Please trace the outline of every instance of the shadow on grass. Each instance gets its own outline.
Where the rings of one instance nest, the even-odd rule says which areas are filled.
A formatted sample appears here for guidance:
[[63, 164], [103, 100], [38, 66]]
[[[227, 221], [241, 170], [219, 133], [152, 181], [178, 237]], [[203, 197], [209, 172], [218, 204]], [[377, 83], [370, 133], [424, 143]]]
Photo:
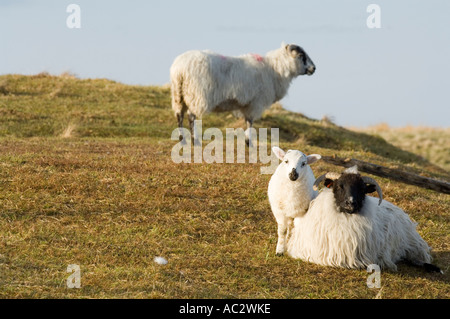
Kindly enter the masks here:
[[427, 162], [423, 158], [417, 155], [403, 150], [390, 144], [380, 137], [358, 132], [351, 131], [342, 127], [332, 124], [324, 125], [319, 121], [308, 119], [298, 113], [299, 120], [293, 119], [292, 115], [283, 117], [268, 115], [262, 121], [263, 126], [280, 128], [280, 137], [288, 142], [294, 142], [298, 139], [301, 138], [309, 144], [338, 151], [347, 150], [357, 150], [369, 152], [391, 159], [395, 159], [406, 163], [415, 162]]
[[[176, 119], [171, 108], [170, 88], [135, 86], [130, 86], [103, 79], [90, 79], [80, 80], [75, 78], [51, 76], [45, 72], [34, 76], [26, 76], [12, 75], [0, 76], [0, 94], [5, 106], [0, 107], [0, 114], [5, 114], [9, 117], [8, 122], [2, 118], [0, 135], [7, 135], [19, 137], [44, 136], [58, 136], [64, 128], [64, 123], [69, 121], [79, 123], [76, 137], [155, 137], [170, 141], [171, 132], [177, 127]], [[279, 128], [281, 142], [315, 146], [328, 149], [332, 152], [347, 151], [369, 152], [390, 160], [398, 161], [407, 164], [416, 163], [450, 178], [449, 173], [417, 155], [394, 146], [378, 136], [352, 131], [336, 125], [329, 121], [321, 121], [308, 118], [301, 114], [285, 110], [278, 105], [266, 111], [261, 119], [255, 122], [255, 128]], [[221, 128], [246, 127], [243, 119], [238, 120], [229, 112], [204, 114], [203, 130], [213, 127]], [[21, 113], [13, 113], [22, 109]], [[27, 96], [33, 97], [27, 100]]]
[[[424, 267], [415, 265], [409, 262], [405, 261], [400, 262], [397, 264], [398, 270], [396, 273], [406, 276], [414, 278], [419, 278], [424, 277], [430, 280], [442, 282], [446, 283], [450, 283], [450, 277], [448, 273], [450, 270], [448, 265], [448, 261], [450, 258], [450, 251], [441, 251], [432, 253], [433, 259], [432, 264], [440, 268], [445, 274], [431, 271], [427, 271]], [[390, 272], [389, 270], [385, 272]]]
[[420, 156], [397, 147], [389, 143], [381, 137], [360, 132], [352, 131], [329, 122], [324, 122], [307, 118], [299, 113], [284, 111], [279, 114], [266, 114], [258, 124], [259, 127], [276, 128], [280, 128], [280, 142], [295, 143], [311, 145], [332, 150], [337, 152], [342, 151], [356, 151], [369, 152], [385, 158], [391, 161], [398, 161], [405, 164], [416, 163], [427, 167], [431, 167], [440, 174], [450, 178], [449, 173]]

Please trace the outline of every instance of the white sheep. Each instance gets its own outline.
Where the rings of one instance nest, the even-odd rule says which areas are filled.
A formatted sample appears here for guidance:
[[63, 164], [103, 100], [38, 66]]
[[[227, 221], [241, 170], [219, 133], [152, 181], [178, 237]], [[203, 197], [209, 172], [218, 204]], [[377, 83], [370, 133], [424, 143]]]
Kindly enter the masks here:
[[196, 139], [194, 128], [194, 120], [201, 117], [203, 113], [213, 111], [218, 112], [239, 110], [244, 116], [247, 124], [246, 141], [249, 142], [250, 130], [254, 120], [259, 119], [265, 109], [285, 96], [293, 78], [305, 74], [312, 75], [315, 71], [315, 66], [304, 50], [296, 45], [286, 45], [282, 44], [281, 48], [268, 52], [265, 57], [255, 54], [248, 54], [237, 57], [230, 57], [207, 51], [188, 51], [176, 57], [170, 69], [172, 104], [180, 130], [180, 140], [183, 139], [182, 131], [184, 114], [187, 112], [193, 140]]
[[[341, 174], [333, 173], [328, 173], [321, 176], [315, 181], [315, 187], [324, 180], [326, 188], [311, 202], [309, 209], [305, 215], [295, 219], [291, 237], [288, 243], [287, 253], [292, 257], [323, 265], [347, 268], [365, 268], [372, 264], [395, 271], [397, 270], [396, 264], [403, 259], [417, 265], [422, 266], [431, 271], [441, 271], [438, 267], [431, 265], [430, 247], [421, 237], [416, 230], [416, 225], [403, 210], [389, 202], [383, 201], [381, 189], [375, 181], [368, 177], [362, 177], [354, 166]], [[365, 196], [375, 190], [379, 193], [379, 198]]]
[[295, 217], [302, 216], [307, 210], [311, 200], [317, 196], [317, 191], [312, 190], [315, 179], [314, 175], [309, 165], [315, 162], [321, 158], [319, 154], [306, 155], [297, 150], [289, 150], [285, 152], [278, 147], [273, 147], [271, 151], [282, 161], [279, 165], [269, 181], [268, 190], [268, 196], [272, 212], [278, 224], [278, 240], [276, 248], [276, 254], [281, 255], [285, 252], [287, 239], [289, 230]]

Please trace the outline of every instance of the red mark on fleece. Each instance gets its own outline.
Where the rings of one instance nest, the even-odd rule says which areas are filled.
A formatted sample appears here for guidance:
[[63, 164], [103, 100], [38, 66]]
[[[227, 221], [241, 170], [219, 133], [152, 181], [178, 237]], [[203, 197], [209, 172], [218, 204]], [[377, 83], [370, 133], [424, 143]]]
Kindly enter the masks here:
[[253, 57], [259, 62], [263, 62], [263, 57], [257, 54], [252, 54]]

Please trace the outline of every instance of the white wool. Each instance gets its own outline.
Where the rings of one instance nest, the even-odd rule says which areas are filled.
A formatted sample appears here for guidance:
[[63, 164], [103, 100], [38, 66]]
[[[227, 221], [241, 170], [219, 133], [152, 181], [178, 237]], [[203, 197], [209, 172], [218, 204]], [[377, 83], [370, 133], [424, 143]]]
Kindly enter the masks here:
[[158, 256], [154, 258], [154, 262], [160, 265], [164, 265], [168, 264], [167, 258], [166, 260], [164, 257], [162, 257]]
[[292, 257], [323, 265], [348, 268], [365, 268], [371, 264], [377, 264], [381, 267], [396, 270], [396, 263], [403, 259], [409, 260], [419, 265], [431, 262], [430, 247], [421, 237], [416, 230], [416, 225], [403, 210], [389, 202], [385, 201], [378, 207], [378, 198], [366, 196], [362, 210], [356, 214], [339, 213], [335, 204], [333, 192], [329, 189], [324, 189], [311, 203], [308, 212], [303, 216], [295, 219], [293, 231], [287, 246], [287, 252]]
[[270, 52], [264, 57], [252, 54], [248, 54], [237, 57], [224, 56], [208, 51], [189, 51], [182, 54], [175, 59], [170, 70], [172, 90], [172, 107], [175, 113], [183, 113], [185, 108], [197, 117], [201, 117], [204, 112], [241, 110], [246, 119], [253, 121], [259, 118], [265, 109], [275, 102], [284, 97], [293, 78], [306, 72], [307, 68], [314, 66], [308, 57], [308, 63], [304, 65], [290, 55], [283, 44], [279, 49]]
[[[318, 192], [313, 190], [313, 186], [315, 179], [313, 172], [310, 166], [308, 164], [304, 169], [302, 177], [301, 175], [295, 182], [288, 180], [288, 172], [283, 165], [279, 165], [269, 181], [268, 192], [269, 201], [274, 211], [273, 212], [276, 216], [278, 212], [283, 212], [282, 215], [287, 217], [294, 218], [303, 215], [308, 209], [311, 199], [317, 196]], [[306, 160], [306, 155], [303, 154], [298, 157], [302, 157]]]
[[351, 174], [359, 174], [357, 165], [354, 165], [354, 166], [347, 168], [344, 172], [344, 173]]
[[[293, 219], [306, 213], [308, 209], [311, 200], [317, 196], [318, 192], [312, 189], [315, 179], [312, 169], [309, 165], [301, 166], [301, 163], [307, 163], [308, 158], [315, 158], [310, 161], [315, 161], [321, 157], [316, 154], [308, 156], [297, 150], [290, 150], [285, 153], [282, 161], [269, 181], [268, 190], [268, 196], [272, 212], [278, 224], [278, 239], [276, 253], [281, 255], [285, 250], [285, 241], [288, 236], [288, 232], [292, 225]], [[295, 182], [289, 179], [289, 172], [295, 167], [298, 174], [298, 178]], [[285, 160], [289, 160], [289, 164], [285, 164]], [[279, 150], [284, 154], [283, 150]]]

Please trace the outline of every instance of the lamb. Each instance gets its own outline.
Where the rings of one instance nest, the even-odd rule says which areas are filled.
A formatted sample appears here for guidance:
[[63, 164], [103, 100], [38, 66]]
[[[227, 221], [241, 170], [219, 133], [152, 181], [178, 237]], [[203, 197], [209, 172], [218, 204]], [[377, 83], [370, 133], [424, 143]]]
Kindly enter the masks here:
[[[328, 173], [321, 176], [314, 183], [315, 190], [323, 180], [326, 187], [312, 202], [306, 214], [295, 219], [291, 238], [287, 245], [287, 253], [292, 257], [323, 265], [355, 269], [364, 268], [371, 264], [375, 264], [393, 271], [397, 270], [396, 263], [402, 260], [408, 261], [415, 265], [422, 266], [429, 271], [441, 271], [438, 267], [430, 264], [432, 258], [430, 253], [431, 249], [416, 231], [416, 225], [402, 209], [382, 199], [382, 191], [376, 181], [371, 178], [359, 175], [356, 165], [346, 170], [342, 174]], [[379, 198], [365, 195], [377, 191]]]
[[318, 192], [313, 190], [313, 186], [315, 179], [313, 172], [309, 165], [315, 162], [321, 158], [319, 154], [306, 155], [297, 150], [289, 150], [285, 152], [278, 147], [273, 147], [271, 151], [282, 161], [279, 165], [269, 181], [268, 190], [268, 196], [272, 212], [278, 224], [278, 240], [276, 248], [276, 254], [280, 256], [286, 251], [286, 239], [295, 217], [302, 216], [307, 210], [311, 200], [317, 196]]
[[184, 114], [187, 112], [192, 138], [195, 137], [194, 124], [195, 118], [201, 118], [203, 113], [213, 111], [217, 112], [239, 110], [243, 115], [247, 124], [246, 137], [246, 142], [249, 143], [250, 131], [254, 121], [260, 118], [264, 110], [285, 96], [292, 80], [298, 76], [306, 74], [311, 75], [315, 72], [316, 67], [304, 50], [297, 45], [291, 44], [286, 45], [282, 44], [281, 48], [268, 52], [265, 57], [254, 54], [248, 54], [237, 57], [230, 57], [207, 51], [188, 51], [176, 57], [170, 69], [172, 101], [172, 107], [177, 118], [181, 140], [183, 140], [182, 130]]

